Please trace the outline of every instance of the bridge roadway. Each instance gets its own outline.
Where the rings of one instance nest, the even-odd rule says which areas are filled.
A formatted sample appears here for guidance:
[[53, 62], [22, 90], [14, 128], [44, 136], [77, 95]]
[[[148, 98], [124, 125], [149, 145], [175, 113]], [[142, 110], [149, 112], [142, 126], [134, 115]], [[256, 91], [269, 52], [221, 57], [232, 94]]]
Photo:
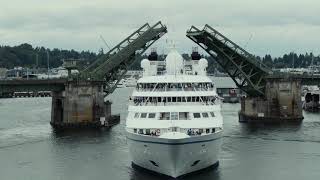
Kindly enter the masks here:
[[12, 80], [0, 80], [0, 94], [6, 93], [19, 92], [29, 92], [48, 91], [61, 91], [65, 89], [65, 86], [68, 81], [66, 80], [68, 79], [32, 79], [28, 80], [24, 79], [16, 79]]
[[[28, 92], [49, 91], [62, 91], [65, 89], [66, 83], [69, 81], [66, 79], [32, 79], [28, 80], [24, 79], [16, 79], [14, 80], [0, 80], [0, 94], [6, 93], [19, 92]], [[282, 78], [296, 79], [301, 80], [301, 84], [304, 85], [320, 85], [320, 75], [306, 75], [284, 74], [276, 74], [274, 75], [268, 76], [267, 79], [284, 79]]]
[[296, 80], [301, 80], [301, 85], [316, 85], [320, 86], [320, 75], [307, 75], [291, 74], [276, 74], [265, 77], [268, 79], [284, 79], [284, 78]]

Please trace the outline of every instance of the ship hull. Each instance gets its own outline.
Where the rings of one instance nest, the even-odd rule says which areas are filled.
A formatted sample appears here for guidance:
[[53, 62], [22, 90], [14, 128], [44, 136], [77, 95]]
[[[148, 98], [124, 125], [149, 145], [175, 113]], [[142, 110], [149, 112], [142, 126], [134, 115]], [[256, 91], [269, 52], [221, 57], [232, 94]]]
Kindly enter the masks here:
[[143, 136], [130, 133], [127, 133], [127, 138], [131, 156], [133, 163], [138, 166], [158, 173], [173, 177], [177, 177], [207, 168], [214, 165], [218, 164], [218, 156], [222, 141], [221, 132], [213, 134], [180, 139], [163, 139], [163, 138]]

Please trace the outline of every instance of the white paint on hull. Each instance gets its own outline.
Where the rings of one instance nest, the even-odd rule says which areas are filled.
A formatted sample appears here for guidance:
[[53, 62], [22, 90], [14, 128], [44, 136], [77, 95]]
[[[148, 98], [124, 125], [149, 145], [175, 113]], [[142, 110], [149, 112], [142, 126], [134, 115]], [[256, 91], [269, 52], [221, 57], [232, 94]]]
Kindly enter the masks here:
[[223, 133], [221, 132], [213, 134], [200, 136], [201, 137], [192, 137], [181, 139], [166, 139], [155, 137], [149, 137], [127, 133], [127, 138], [131, 156], [134, 164], [147, 169], [153, 171], [173, 177], [178, 177], [182, 175], [203, 169], [208, 167], [218, 162], [218, 156], [220, 149], [222, 141], [221, 134]]

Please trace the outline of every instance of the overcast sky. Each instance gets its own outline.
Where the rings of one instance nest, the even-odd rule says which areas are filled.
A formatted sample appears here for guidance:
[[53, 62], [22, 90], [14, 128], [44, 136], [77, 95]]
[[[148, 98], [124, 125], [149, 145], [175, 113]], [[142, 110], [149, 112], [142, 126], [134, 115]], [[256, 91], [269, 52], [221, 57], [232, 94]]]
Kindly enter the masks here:
[[101, 34], [111, 46], [115, 45], [126, 37], [146, 22], [153, 24], [160, 20], [167, 26], [169, 32], [155, 45], [160, 53], [167, 51], [166, 39], [175, 41], [180, 52], [190, 52], [192, 47], [197, 45], [185, 37], [185, 31], [193, 25], [201, 28], [207, 23], [253, 54], [260, 55], [269, 54], [276, 56], [293, 51], [298, 53], [313, 52], [318, 55], [320, 51], [320, 0], [305, 0], [301, 1], [291, 0], [270, 0], [266, 1], [250, 0], [127, 0], [20, 0], [0, 0], [0, 45], [15, 45], [26, 42], [36, 46], [42, 46], [54, 48], [97, 51], [101, 48], [106, 48], [99, 37]]

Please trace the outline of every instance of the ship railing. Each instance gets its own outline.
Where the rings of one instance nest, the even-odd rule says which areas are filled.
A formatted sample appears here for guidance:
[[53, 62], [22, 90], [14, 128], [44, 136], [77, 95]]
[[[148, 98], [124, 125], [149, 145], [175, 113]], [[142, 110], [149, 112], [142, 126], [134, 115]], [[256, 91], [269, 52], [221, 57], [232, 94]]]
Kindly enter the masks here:
[[[147, 74], [144, 76], [159, 76], [168, 75], [167, 71], [165, 70], [163, 71], [157, 71], [156, 74]], [[189, 70], [185, 71], [186, 72], [182, 73], [181, 72], [176, 74], [176, 75], [191, 76], [195, 76], [195, 74], [191, 71], [187, 71]]]
[[138, 101], [130, 100], [129, 103], [129, 105], [140, 106], [175, 106], [173, 105], [182, 106], [187, 106], [191, 105], [191, 106], [208, 105], [216, 105], [216, 103], [214, 102], [209, 102], [211, 101], [205, 102], [152, 102]]
[[212, 91], [216, 89], [214, 88], [205, 88], [191, 87], [188, 87], [184, 88], [155, 88], [157, 89], [151, 88], [137, 88], [136, 91], [139, 92], [163, 92], [180, 91]]
[[[172, 121], [186, 120], [192, 120], [192, 118], [188, 117], [184, 118], [180, 118]], [[160, 117], [158, 118], [156, 119], [158, 120], [171, 120], [170, 117]]]
[[149, 128], [142, 128], [144, 129], [132, 128], [128, 129], [129, 131], [129, 132], [147, 136], [157, 136], [157, 137], [168, 132], [178, 132], [183, 133], [190, 136], [198, 136], [212, 134], [222, 131], [222, 128], [217, 127], [215, 128], [209, 127], [211, 128], [188, 128], [186, 131], [184, 128], [172, 127], [170, 128]]

